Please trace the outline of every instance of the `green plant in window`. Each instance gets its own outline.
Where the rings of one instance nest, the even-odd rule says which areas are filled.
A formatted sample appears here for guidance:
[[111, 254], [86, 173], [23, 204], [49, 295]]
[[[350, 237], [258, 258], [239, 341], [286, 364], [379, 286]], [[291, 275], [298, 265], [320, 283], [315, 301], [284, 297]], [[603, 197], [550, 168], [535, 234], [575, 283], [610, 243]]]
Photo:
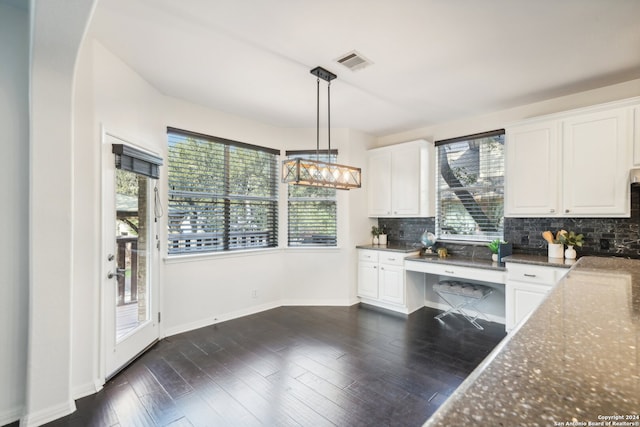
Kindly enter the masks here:
[[499, 249], [501, 243], [505, 243], [498, 239], [494, 239], [496, 240], [491, 241], [487, 246], [491, 252], [491, 253], [496, 254], [498, 253]]

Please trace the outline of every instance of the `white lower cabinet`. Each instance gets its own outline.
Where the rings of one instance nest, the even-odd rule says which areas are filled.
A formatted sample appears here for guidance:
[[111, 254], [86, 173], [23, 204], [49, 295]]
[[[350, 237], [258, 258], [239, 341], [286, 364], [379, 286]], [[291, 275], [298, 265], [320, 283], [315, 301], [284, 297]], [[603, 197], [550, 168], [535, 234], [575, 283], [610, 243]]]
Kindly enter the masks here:
[[360, 261], [358, 268], [358, 295], [378, 299], [378, 263]]
[[424, 283], [420, 280], [416, 283], [415, 277], [407, 277], [404, 267], [404, 257], [414, 254], [380, 250], [358, 249], [358, 295], [363, 302], [403, 313], [407, 314], [413, 311], [419, 306], [424, 304], [424, 290], [421, 294], [415, 289], [424, 289]]
[[380, 300], [400, 305], [404, 304], [405, 297], [404, 286], [404, 267], [390, 264], [380, 264], [378, 273], [379, 283], [378, 281], [379, 291], [379, 296]]
[[523, 319], [539, 306], [547, 294], [552, 288], [569, 270], [568, 268], [556, 267], [550, 267], [526, 264], [512, 263], [506, 263], [507, 273], [507, 279], [505, 295], [506, 325], [505, 325], [507, 332], [512, 329]]

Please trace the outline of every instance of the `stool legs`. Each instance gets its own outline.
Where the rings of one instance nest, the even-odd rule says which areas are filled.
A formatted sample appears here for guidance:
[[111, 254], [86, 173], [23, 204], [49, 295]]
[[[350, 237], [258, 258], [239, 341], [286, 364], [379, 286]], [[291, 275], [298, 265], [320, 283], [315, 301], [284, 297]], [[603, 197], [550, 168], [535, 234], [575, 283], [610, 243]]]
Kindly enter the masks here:
[[[481, 325], [476, 322], [477, 318], [481, 315], [486, 319], [486, 316], [482, 312], [478, 310], [476, 306], [490, 295], [491, 291], [487, 293], [480, 298], [472, 298], [464, 297], [463, 301], [457, 304], [450, 302], [441, 292], [435, 291], [450, 307], [448, 310], [434, 317], [441, 322], [442, 318], [450, 314], [456, 313], [456, 312], [460, 314], [475, 327], [480, 330], [484, 329]], [[477, 313], [474, 317], [464, 309], [472, 309]]]

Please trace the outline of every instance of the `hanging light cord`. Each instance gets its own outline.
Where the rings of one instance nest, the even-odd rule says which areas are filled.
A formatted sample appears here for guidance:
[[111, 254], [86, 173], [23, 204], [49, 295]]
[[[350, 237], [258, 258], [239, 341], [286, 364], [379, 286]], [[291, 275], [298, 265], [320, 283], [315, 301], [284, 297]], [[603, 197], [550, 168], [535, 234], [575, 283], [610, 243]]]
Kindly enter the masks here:
[[317, 78], [317, 102], [316, 121], [317, 139], [316, 156], [316, 160], [318, 161], [320, 160], [319, 151], [319, 111], [320, 105], [319, 101], [320, 91], [320, 80], [321, 79]]
[[155, 222], [157, 222], [158, 218], [162, 217], [164, 213], [159, 194], [159, 191], [156, 182], [156, 186], [154, 188], [154, 208]]
[[327, 128], [328, 138], [328, 161], [330, 164], [331, 160], [331, 134], [330, 129], [331, 131], [330, 118], [330, 90], [331, 82], [329, 79], [327, 88], [328, 92], [328, 102], [327, 100], [328, 108], [328, 124]]

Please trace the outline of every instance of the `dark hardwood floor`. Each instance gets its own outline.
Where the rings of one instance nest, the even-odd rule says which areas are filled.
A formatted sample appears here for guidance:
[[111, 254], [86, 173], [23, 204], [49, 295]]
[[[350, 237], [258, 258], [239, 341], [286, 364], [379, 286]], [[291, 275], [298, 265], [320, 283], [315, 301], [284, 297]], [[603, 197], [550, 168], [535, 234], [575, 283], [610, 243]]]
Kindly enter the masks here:
[[405, 318], [368, 308], [354, 307], [283, 307], [192, 331], [164, 339], [105, 385], [102, 391], [77, 401], [77, 412], [47, 425], [54, 426], [312, 426], [421, 426], [429, 417], [505, 335], [503, 325], [483, 321], [484, 331], [478, 330], [461, 317], [448, 316], [443, 324], [433, 318], [439, 311], [425, 307]]

